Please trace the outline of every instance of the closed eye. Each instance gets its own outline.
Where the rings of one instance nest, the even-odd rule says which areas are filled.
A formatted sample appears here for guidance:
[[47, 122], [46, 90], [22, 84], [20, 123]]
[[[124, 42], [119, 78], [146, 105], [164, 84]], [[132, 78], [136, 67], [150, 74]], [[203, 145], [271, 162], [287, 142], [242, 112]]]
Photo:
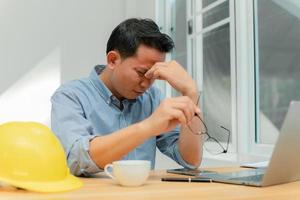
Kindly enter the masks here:
[[136, 70], [137, 74], [141, 77], [145, 77], [144, 76], [146, 72], [144, 72]]

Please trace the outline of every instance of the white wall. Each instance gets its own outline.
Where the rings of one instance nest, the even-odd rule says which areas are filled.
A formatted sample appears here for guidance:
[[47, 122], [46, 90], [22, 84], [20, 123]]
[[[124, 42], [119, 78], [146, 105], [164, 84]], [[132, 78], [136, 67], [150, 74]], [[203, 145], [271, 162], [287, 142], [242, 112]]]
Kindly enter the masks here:
[[155, 12], [156, 14], [155, 7], [156, 1], [163, 1], [161, 0], [125, 0], [125, 16], [126, 18], [135, 17], [150, 18], [154, 20], [155, 20]]
[[[125, 5], [124, 1], [118, 0], [88, 0], [90, 1], [79, 0], [0, 0], [0, 117], [0, 123], [14, 119], [6, 116], [16, 116], [14, 120], [31, 120], [38, 121], [49, 124], [50, 109], [48, 109], [38, 115], [39, 110], [35, 109], [37, 104], [46, 107], [50, 107], [49, 99], [54, 90], [58, 87], [60, 83], [73, 79], [87, 76], [93, 66], [98, 63], [103, 63], [105, 60], [105, 49], [107, 39], [111, 31], [120, 21], [124, 20], [125, 14]], [[57, 77], [50, 76], [46, 74], [41, 74], [42, 72], [47, 73], [47, 68], [54, 68], [57, 67], [55, 73]], [[39, 90], [35, 89], [24, 98], [20, 93], [25, 93], [36, 86], [45, 85]], [[44, 82], [37, 82], [35, 78], [27, 79], [29, 73], [31, 77], [41, 77], [45, 78]], [[52, 79], [52, 88], [47, 87], [44, 83]], [[43, 93], [39, 92], [42, 88]], [[55, 67], [52, 63], [56, 63]]]
[[[30, 113], [26, 110], [22, 109], [24, 102], [21, 97], [17, 92], [20, 85], [24, 85], [24, 79], [30, 71], [42, 71], [33, 69], [47, 66], [53, 68], [53, 66], [46, 63], [50, 55], [56, 54], [56, 58], [52, 58], [52, 62], [57, 63], [58, 67], [56, 78], [62, 82], [87, 76], [94, 65], [101, 63], [105, 63], [105, 52], [107, 40], [113, 28], [120, 22], [129, 17], [146, 17], [155, 18], [154, 5], [156, 1], [148, 0], [144, 0], [144, 7], [141, 1], [130, 0], [126, 1], [120, 0], [91, 0], [87, 1], [83, 0], [0, 0], [0, 117], [0, 123], [5, 121], [12, 120], [12, 118], [6, 118], [9, 112], [10, 116], [23, 116], [26, 111], [26, 117], [22, 120], [37, 120], [30, 116], [35, 114]], [[49, 106], [49, 102], [40, 99], [41, 94], [31, 94], [31, 99], [27, 99], [26, 107], [34, 106], [37, 102], [44, 101], [44, 106]], [[8, 108], [13, 106], [11, 99], [18, 99], [20, 109], [12, 110]], [[32, 87], [37, 84], [32, 78], [30, 82], [25, 78], [27, 87], [23, 87], [22, 90], [27, 90], [29, 86]], [[53, 92], [54, 88], [44, 88], [47, 94], [43, 95], [50, 96]], [[57, 87], [61, 83], [57, 81], [52, 83]], [[41, 74], [34, 74], [30, 76], [41, 76]], [[49, 116], [49, 112], [43, 114]], [[19, 120], [23, 119], [19, 117], [15, 118]], [[43, 63], [42, 67], [39, 63]], [[7, 95], [8, 90], [10, 95]]]
[[155, 1], [149, 0], [129, 0], [125, 1], [121, 0], [91, 0], [87, 1], [81, 0], [0, 0], [0, 72], [1, 81], [0, 88], [0, 94], [6, 90], [23, 75], [55, 50], [59, 49], [61, 53], [62, 82], [87, 75], [93, 65], [100, 63], [104, 63], [106, 43], [110, 33], [117, 24], [129, 17], [144, 17], [155, 18]]

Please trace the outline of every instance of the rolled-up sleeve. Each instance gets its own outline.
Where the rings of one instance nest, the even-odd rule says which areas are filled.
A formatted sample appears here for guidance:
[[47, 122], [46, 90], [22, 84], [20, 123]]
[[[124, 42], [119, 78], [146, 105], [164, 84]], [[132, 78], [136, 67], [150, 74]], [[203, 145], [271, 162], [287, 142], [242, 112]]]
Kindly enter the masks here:
[[86, 118], [81, 104], [77, 97], [70, 92], [58, 91], [51, 98], [52, 105], [51, 116], [51, 127], [54, 133], [56, 134], [63, 146], [67, 157], [68, 166], [69, 166], [71, 173], [77, 176], [88, 176], [95, 173], [102, 171], [98, 166], [94, 163], [89, 154], [89, 146], [90, 140], [97, 136], [93, 134], [93, 129], [91, 124]]
[[180, 153], [178, 144], [180, 129], [178, 125], [177, 127], [168, 133], [161, 135], [157, 136], [157, 140], [156, 143], [158, 148], [161, 152], [169, 157], [175, 161], [180, 165], [186, 168], [191, 169], [195, 169], [199, 166], [195, 166], [188, 163], [183, 159]]

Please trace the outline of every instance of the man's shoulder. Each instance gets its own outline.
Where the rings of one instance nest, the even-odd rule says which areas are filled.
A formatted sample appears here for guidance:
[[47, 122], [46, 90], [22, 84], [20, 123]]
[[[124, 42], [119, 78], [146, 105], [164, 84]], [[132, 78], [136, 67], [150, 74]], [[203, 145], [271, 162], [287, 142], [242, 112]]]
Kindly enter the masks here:
[[64, 83], [56, 90], [54, 94], [62, 93], [67, 94], [71, 94], [75, 95], [78, 94], [83, 93], [90, 87], [90, 83], [88, 78], [81, 78], [83, 79], [78, 79], [69, 81]]

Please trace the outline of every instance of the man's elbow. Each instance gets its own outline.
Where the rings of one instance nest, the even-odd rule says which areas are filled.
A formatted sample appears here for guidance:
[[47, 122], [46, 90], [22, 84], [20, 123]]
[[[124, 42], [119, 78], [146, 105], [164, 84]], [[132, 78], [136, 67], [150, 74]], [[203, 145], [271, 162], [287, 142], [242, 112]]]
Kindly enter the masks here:
[[193, 162], [189, 163], [194, 166], [196, 167], [194, 168], [199, 168], [202, 162], [202, 156], [198, 158], [196, 158]]

